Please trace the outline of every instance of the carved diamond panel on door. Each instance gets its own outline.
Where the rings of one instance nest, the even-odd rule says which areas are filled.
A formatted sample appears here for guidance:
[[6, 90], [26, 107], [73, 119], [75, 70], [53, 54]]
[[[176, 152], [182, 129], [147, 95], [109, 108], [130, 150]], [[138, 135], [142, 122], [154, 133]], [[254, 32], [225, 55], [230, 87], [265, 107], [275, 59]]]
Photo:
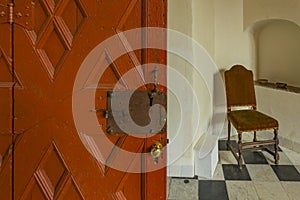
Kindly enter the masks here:
[[[61, 26], [64, 26], [68, 28], [68, 32], [72, 35], [69, 35], [70, 39], [73, 41], [83, 25], [86, 19], [87, 15], [85, 11], [81, 2], [82, 1], [76, 0], [70, 0], [66, 3], [65, 7], [62, 12], [61, 16], [59, 16], [63, 19], [60, 21], [63, 25]], [[73, 17], [76, 16], [75, 18]]]
[[[0, 88], [6, 88], [4, 87], [10, 88], [14, 86], [17, 87], [22, 87], [21, 82], [18, 77], [17, 74], [13, 74], [12, 69], [12, 58], [7, 56], [7, 55], [1, 47], [0, 45]], [[14, 80], [12, 80], [13, 78], [14, 75]]]
[[[139, 89], [147, 94], [145, 82], [153, 73], [147, 74], [147, 67], [137, 68], [140, 64], [145, 64], [146, 53], [142, 50], [133, 51], [130, 43], [121, 31], [152, 25], [148, 23], [150, 17], [154, 20], [166, 20], [160, 15], [165, 15], [166, 0], [103, 0], [99, 1], [89, 0], [36, 0], [35, 5], [35, 22], [32, 30], [27, 30], [20, 26], [14, 25], [14, 65], [15, 73], [21, 78], [23, 87], [15, 90], [14, 95], [15, 114], [14, 123], [14, 128], [21, 136], [15, 147], [14, 156], [15, 160], [14, 173], [15, 182], [14, 193], [15, 199], [106, 199], [162, 199], [166, 198], [166, 170], [164, 160], [156, 166], [162, 166], [156, 173], [144, 171], [147, 167], [154, 164], [153, 158], [148, 153], [154, 140], [166, 138], [166, 133], [158, 134], [152, 137], [139, 138], [129, 134], [108, 134], [106, 124], [106, 118], [97, 110], [107, 109], [107, 90], [113, 90], [117, 82], [121, 83], [118, 89], [129, 90], [138, 83], [142, 85]], [[83, 83], [82, 90], [96, 89], [96, 94], [89, 100], [95, 104], [81, 112], [98, 116], [98, 126], [105, 134], [89, 134], [82, 130], [77, 130], [73, 116], [74, 102], [72, 98], [74, 83], [77, 74], [82, 64], [94, 48], [110, 37], [117, 34], [118, 48], [124, 49], [126, 53], [113, 60], [112, 56], [117, 47], [112, 46], [98, 52], [95, 58], [95, 62]], [[143, 32], [138, 32], [137, 43], [142, 45]], [[103, 74], [98, 81], [101, 66], [109, 64]], [[124, 79], [124, 75], [130, 70], [134, 72], [132, 77]], [[164, 60], [164, 55], [158, 54], [154, 56], [156, 60]], [[146, 12], [147, 7], [156, 7], [152, 13]], [[29, 0], [19, 0], [15, 3], [23, 4]], [[122, 166], [123, 170], [111, 166]], [[128, 156], [123, 152], [132, 152]]]
[[11, 58], [8, 58], [8, 57], [5, 53], [1, 47], [0, 48], [0, 87], [11, 87], [13, 86], [12, 77], [12, 69]]
[[37, 1], [35, 11], [38, 13], [35, 16], [36, 23], [35, 24], [32, 31], [27, 31], [27, 33], [32, 42], [36, 47], [34, 49], [40, 57], [40, 61], [48, 73], [51, 80], [53, 80], [57, 71], [64, 61], [67, 55], [71, 49], [73, 42], [76, 38], [77, 33], [79, 32], [87, 17], [86, 13], [82, 5], [81, 1], [77, 0], [58, 1], [42, 0]]
[[[135, 29], [137, 28], [137, 24], [136, 19], [138, 19], [142, 17], [142, 15], [141, 17], [142, 12], [138, 12], [142, 9], [138, 7], [141, 5], [142, 0], [131, 0], [131, 1], [125, 12], [122, 16], [115, 30], [119, 35], [119, 37], [121, 41], [127, 50], [128, 54], [129, 55], [131, 60], [134, 64], [135, 66], [139, 66], [142, 62], [142, 52], [143, 51], [139, 50], [132, 51], [132, 49], [129, 43], [126, 38], [122, 32], [128, 30]], [[144, 26], [143, 22], [141, 22], [140, 27]], [[138, 34], [142, 34], [141, 32]], [[141, 42], [143, 41], [139, 41], [137, 42]], [[142, 73], [141, 70], [140, 73]]]
[[38, 38], [40, 38], [43, 31], [47, 23], [48, 20], [49, 22], [49, 17], [50, 17], [46, 8], [42, 1], [38, 0], [39, 1], [35, 1], [34, 8], [34, 15], [35, 13], [34, 21], [33, 30], [26, 30], [27, 33], [31, 40], [33, 44], [36, 44]]
[[75, 183], [73, 178], [70, 176], [65, 182], [64, 186], [57, 195], [51, 196], [48, 194], [38, 181], [37, 179], [33, 178], [29, 183], [26, 189], [26, 190], [21, 198], [21, 200], [34, 200], [36, 199], [41, 200], [46, 199], [44, 200], [55, 199], [63, 199], [82, 200], [83, 198]]
[[24, 200], [30, 200], [37, 199], [44, 200], [48, 200], [47, 196], [45, 196], [45, 194], [41, 187], [39, 185], [36, 179], [32, 179], [28, 184], [27, 189], [24, 193], [24, 195], [19, 199]]
[[84, 199], [80, 191], [73, 178], [72, 177], [68, 179], [64, 187], [61, 192], [60, 197], [59, 195], [58, 200], [72, 199], [73, 200], [82, 200]]
[[0, 139], [4, 139], [6, 140], [2, 140], [0, 144], [1, 150], [0, 163], [1, 161], [0, 170], [0, 198], [3, 199], [10, 199], [11, 197], [11, 191], [12, 181], [11, 183], [12, 177], [12, 168], [11, 164], [12, 156], [12, 147], [11, 145], [5, 149], [4, 154], [3, 151], [3, 147], [6, 146], [11, 143], [11, 136], [9, 136], [10, 138], [3, 136], [1, 136]]
[[48, 26], [40, 43], [39, 49], [36, 49], [37, 54], [38, 54], [43, 65], [46, 69], [51, 79], [53, 80], [56, 72], [61, 65], [68, 53], [69, 48], [67, 42], [61, 37], [58, 29], [55, 25], [54, 23], [50, 23]]
[[27, 199], [30, 197], [42, 197], [48, 199], [56, 199], [61, 196], [66, 197], [72, 196], [76, 199], [82, 199], [82, 196], [65, 163], [62, 157], [60, 152], [54, 142], [52, 143], [46, 152], [39, 164], [24, 193], [22, 197], [23, 199]]
[[42, 159], [34, 175], [35, 178], [45, 193], [45, 194], [48, 198], [52, 198], [57, 195], [61, 186], [62, 186], [67, 179], [69, 175], [69, 172], [65, 164], [63, 159], [60, 154], [54, 142], [53, 143], [48, 150]]

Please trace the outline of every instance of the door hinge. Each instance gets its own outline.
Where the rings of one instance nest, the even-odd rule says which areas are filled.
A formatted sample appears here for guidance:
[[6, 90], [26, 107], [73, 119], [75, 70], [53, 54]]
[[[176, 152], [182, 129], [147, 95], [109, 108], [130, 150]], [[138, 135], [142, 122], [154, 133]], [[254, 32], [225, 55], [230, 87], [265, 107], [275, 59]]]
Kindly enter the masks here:
[[2, 4], [0, 4], [0, 24], [4, 24], [6, 23], [19, 25], [23, 27], [28, 30], [32, 30], [33, 28], [33, 13], [34, 3], [33, 1], [29, 1], [22, 5], [10, 3], [6, 5]]

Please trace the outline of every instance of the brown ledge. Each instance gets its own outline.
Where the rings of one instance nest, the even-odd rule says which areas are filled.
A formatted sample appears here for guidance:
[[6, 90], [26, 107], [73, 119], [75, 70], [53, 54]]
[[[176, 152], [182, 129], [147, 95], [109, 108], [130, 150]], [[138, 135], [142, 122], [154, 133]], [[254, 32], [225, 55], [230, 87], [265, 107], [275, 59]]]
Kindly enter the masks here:
[[281, 84], [269, 82], [262, 82], [257, 80], [256, 82], [255, 80], [255, 85], [260, 86], [271, 88], [284, 91], [296, 93], [300, 93], [300, 87], [291, 86], [289, 85], [285, 85], [281, 83]]

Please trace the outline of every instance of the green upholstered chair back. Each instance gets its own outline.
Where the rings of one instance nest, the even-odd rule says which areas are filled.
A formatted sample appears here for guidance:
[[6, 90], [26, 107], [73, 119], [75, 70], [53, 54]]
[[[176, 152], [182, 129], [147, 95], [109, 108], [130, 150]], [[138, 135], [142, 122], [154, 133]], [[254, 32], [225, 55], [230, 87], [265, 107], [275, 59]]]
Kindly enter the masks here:
[[244, 66], [240, 65], [233, 65], [230, 70], [225, 71], [225, 82], [226, 90], [227, 106], [228, 110], [231, 110], [231, 107], [238, 106], [252, 106], [255, 110], [256, 108], [256, 100], [254, 86], [253, 75], [252, 71], [246, 69]]

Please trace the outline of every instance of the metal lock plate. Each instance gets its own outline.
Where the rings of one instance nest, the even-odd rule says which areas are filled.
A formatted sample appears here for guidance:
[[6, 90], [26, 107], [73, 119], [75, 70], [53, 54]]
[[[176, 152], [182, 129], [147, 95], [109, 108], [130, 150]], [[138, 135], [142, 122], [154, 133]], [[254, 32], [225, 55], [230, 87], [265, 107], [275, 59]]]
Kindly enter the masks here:
[[107, 96], [107, 106], [109, 114], [107, 120], [107, 132], [110, 134], [120, 134], [124, 133], [129, 134], [151, 134], [162, 133], [166, 131], [166, 112], [167, 98], [165, 94], [158, 92], [155, 96], [152, 101], [152, 106], [150, 106], [149, 91], [108, 91]]

